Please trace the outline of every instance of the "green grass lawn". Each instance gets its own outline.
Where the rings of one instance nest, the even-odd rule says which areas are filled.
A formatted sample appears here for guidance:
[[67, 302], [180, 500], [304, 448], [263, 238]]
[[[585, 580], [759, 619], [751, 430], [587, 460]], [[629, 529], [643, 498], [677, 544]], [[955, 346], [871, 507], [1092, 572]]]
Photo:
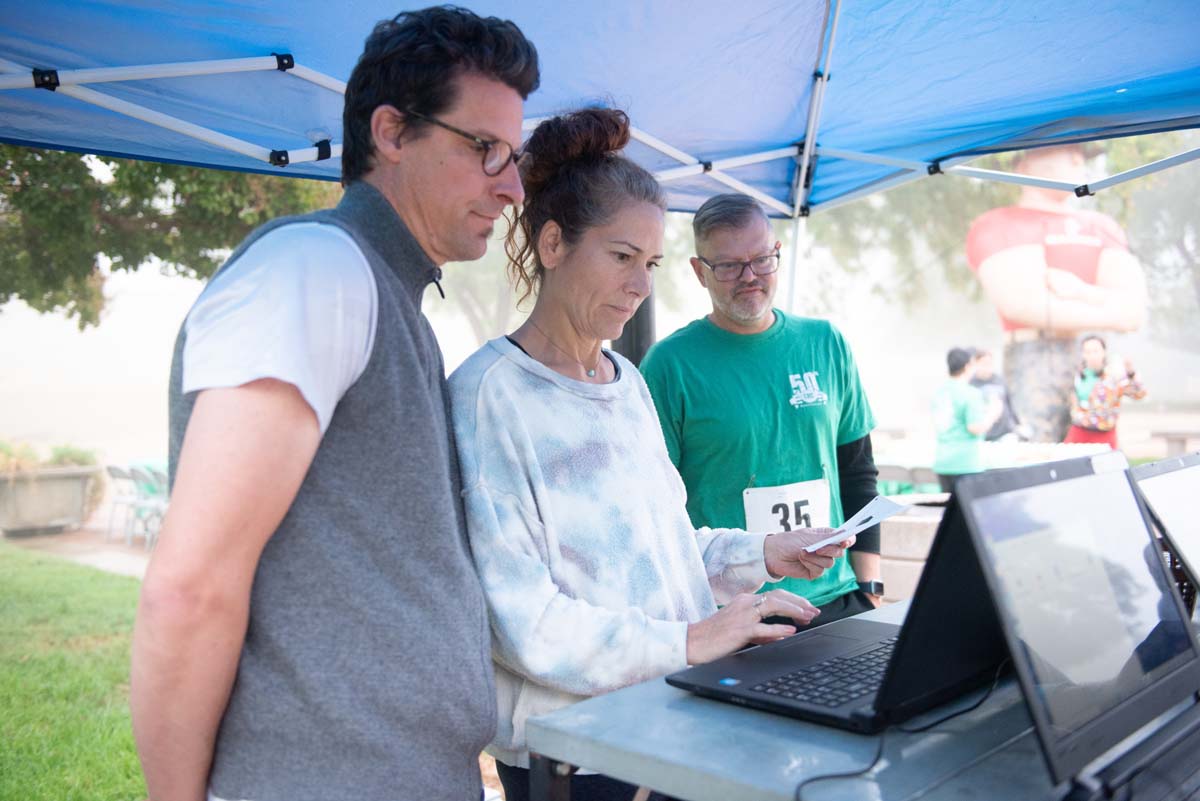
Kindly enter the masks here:
[[134, 746], [128, 708], [129, 653], [139, 582], [22, 550], [0, 540], [0, 801], [120, 801], [145, 798], [145, 788]]

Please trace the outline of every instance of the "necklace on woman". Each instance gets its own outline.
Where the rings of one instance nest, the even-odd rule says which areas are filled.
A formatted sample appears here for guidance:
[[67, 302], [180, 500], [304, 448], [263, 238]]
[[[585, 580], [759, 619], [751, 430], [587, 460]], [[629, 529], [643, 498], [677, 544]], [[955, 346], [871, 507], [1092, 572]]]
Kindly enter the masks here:
[[598, 356], [595, 364], [590, 368], [583, 362], [562, 348], [553, 341], [533, 320], [529, 320], [530, 325], [534, 327], [553, 348], [576, 363], [584, 369], [587, 376], [593, 378], [596, 376], [600, 358], [602, 358], [602, 353]]

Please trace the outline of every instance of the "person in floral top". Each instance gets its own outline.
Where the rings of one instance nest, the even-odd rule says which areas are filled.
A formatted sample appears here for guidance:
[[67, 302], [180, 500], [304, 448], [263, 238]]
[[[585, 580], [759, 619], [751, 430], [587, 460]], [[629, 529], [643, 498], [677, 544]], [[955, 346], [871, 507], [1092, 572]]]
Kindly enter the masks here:
[[1081, 341], [1082, 367], [1075, 379], [1074, 392], [1071, 398], [1071, 426], [1064, 441], [1068, 443], [1105, 443], [1115, 450], [1118, 446], [1116, 429], [1121, 399], [1127, 396], [1135, 400], [1143, 398], [1148, 393], [1137, 377], [1131, 361], [1125, 358], [1123, 374], [1115, 374], [1106, 368], [1107, 352], [1105, 341], [1100, 336], [1090, 335]]

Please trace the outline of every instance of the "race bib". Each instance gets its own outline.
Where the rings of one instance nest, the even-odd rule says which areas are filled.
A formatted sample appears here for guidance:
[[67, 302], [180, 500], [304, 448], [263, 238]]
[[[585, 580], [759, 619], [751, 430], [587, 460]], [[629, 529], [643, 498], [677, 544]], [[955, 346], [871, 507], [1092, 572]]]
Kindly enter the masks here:
[[795, 529], [829, 527], [831, 519], [829, 484], [824, 478], [772, 487], [750, 488], [743, 491], [743, 499], [747, 532], [770, 532], [789, 531]]

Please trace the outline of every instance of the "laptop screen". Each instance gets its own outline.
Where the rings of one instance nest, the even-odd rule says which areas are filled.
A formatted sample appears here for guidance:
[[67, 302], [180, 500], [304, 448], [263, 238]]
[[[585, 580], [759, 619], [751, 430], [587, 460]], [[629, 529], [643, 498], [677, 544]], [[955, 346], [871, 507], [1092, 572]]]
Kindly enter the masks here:
[[1200, 456], [1183, 459], [1174, 459], [1151, 466], [1164, 471], [1146, 474], [1135, 471], [1138, 486], [1158, 519], [1166, 529], [1188, 567], [1195, 571], [1200, 569], [1200, 517], [1197, 513], [1196, 501], [1200, 498]]
[[[1033, 688], [1030, 702], [1054, 741], [1067, 739], [1196, 656], [1179, 601], [1174, 596], [1163, 560], [1125, 472], [1107, 472], [1053, 482], [1049, 472], [1044, 483], [1012, 482], [1013, 488], [998, 492], [966, 490], [968, 495], [979, 495], [966, 504], [988, 561], [999, 608], [1007, 622], [1018, 670]], [[1102, 737], [1109, 748], [1123, 737]]]

